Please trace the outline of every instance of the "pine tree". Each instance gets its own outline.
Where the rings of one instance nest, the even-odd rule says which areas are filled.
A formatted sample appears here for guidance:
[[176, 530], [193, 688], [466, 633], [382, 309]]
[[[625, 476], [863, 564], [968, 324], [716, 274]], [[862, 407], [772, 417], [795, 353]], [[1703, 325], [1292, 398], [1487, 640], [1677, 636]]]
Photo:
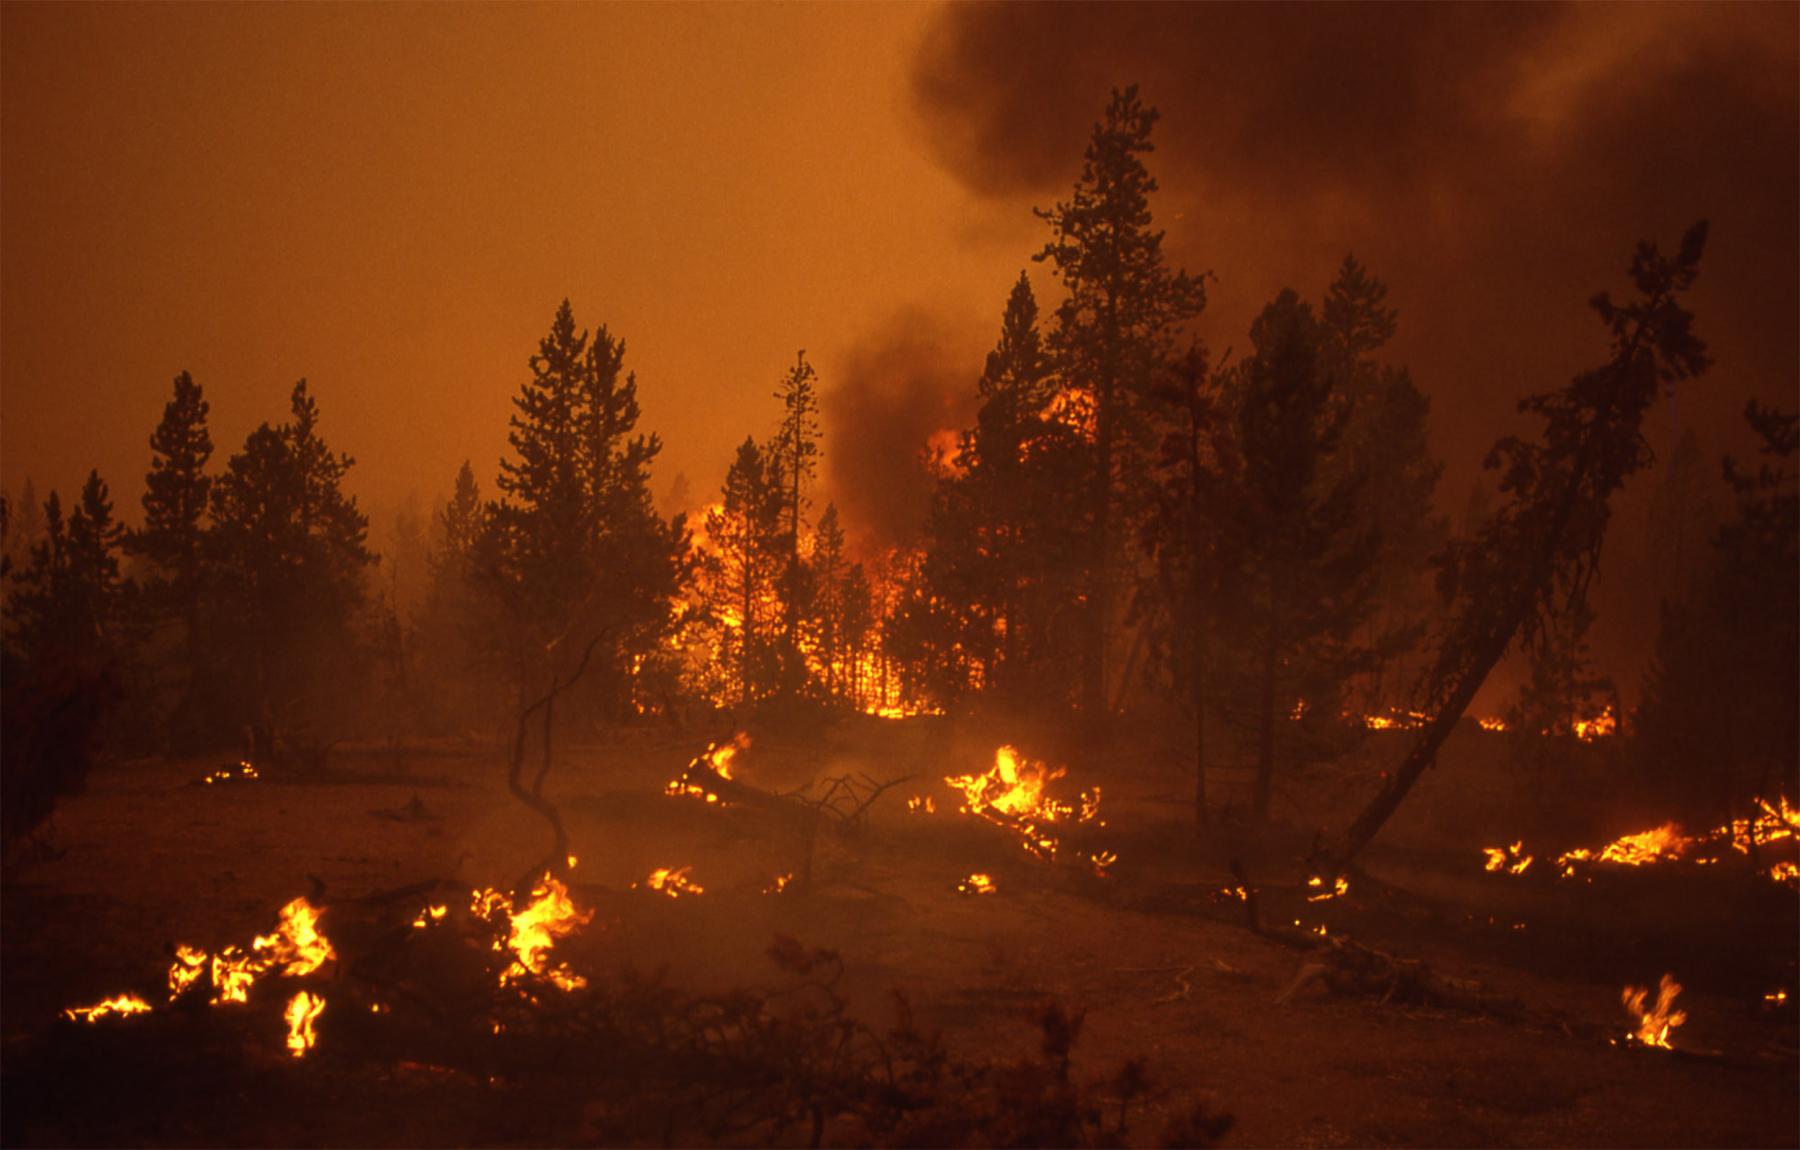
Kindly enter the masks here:
[[212, 486], [210, 544], [219, 575], [217, 606], [223, 618], [215, 628], [220, 654], [236, 675], [256, 754], [273, 757], [282, 734], [295, 721], [337, 722], [357, 687], [353, 621], [365, 598], [364, 572], [376, 559], [366, 546], [367, 520], [339, 484], [354, 461], [330, 451], [318, 434], [318, 410], [303, 379], [292, 390], [289, 422], [277, 428], [266, 423], [255, 429]]
[[1309, 306], [1285, 290], [1260, 315], [1250, 330], [1254, 353], [1239, 365], [1227, 390], [1239, 467], [1232, 499], [1238, 519], [1233, 529], [1240, 569], [1232, 574], [1242, 595], [1241, 628], [1235, 648], [1244, 652], [1239, 693], [1253, 719], [1257, 750], [1254, 803], [1257, 819], [1267, 819], [1281, 725], [1299, 698], [1331, 704], [1347, 676], [1362, 665], [1362, 653], [1353, 643], [1354, 630], [1367, 618], [1379, 536], [1360, 521], [1358, 503], [1363, 476], [1358, 468], [1333, 466], [1353, 408], [1336, 390], [1326, 351], [1326, 337]]
[[1162, 252], [1162, 233], [1153, 229], [1148, 197], [1158, 188], [1141, 157], [1154, 150], [1149, 137], [1158, 113], [1141, 102], [1135, 85], [1114, 93], [1101, 122], [1096, 125], [1072, 199], [1037, 214], [1051, 226], [1052, 238], [1036, 258], [1052, 261], [1068, 294], [1059, 307], [1051, 345], [1063, 389], [1078, 392], [1093, 408], [1092, 450], [1085, 509], [1090, 535], [1083, 705], [1096, 718], [1104, 713], [1108, 692], [1107, 645], [1114, 614], [1122, 541], [1132, 535], [1144, 477], [1147, 430], [1141, 407], [1156, 366], [1170, 358], [1177, 330], [1204, 307], [1203, 281], [1167, 267]]
[[709, 545], [704, 560], [707, 606], [723, 628], [720, 658], [726, 672], [724, 693], [738, 702], [751, 702], [766, 697], [778, 687], [781, 656], [776, 644], [780, 605], [779, 584], [788, 557], [779, 477], [752, 437], [741, 444], [723, 485], [721, 503], [706, 515], [705, 530]]
[[800, 621], [808, 610], [809, 587], [802, 552], [804, 514], [809, 502], [804, 487], [816, 475], [820, 436], [816, 373], [801, 350], [793, 367], [784, 376], [774, 397], [782, 401], [783, 414], [775, 436], [767, 450], [768, 462], [777, 489], [783, 520], [785, 557], [781, 580], [782, 628], [780, 655], [783, 691], [791, 695], [798, 692], [806, 674], [800, 648]]
[[809, 630], [814, 657], [825, 698], [835, 701], [842, 696], [845, 684], [844, 603], [845, 582], [849, 569], [845, 549], [845, 536], [835, 504], [828, 504], [817, 525], [810, 559], [809, 584], [811, 588]]
[[174, 378], [173, 395], [149, 441], [153, 453], [142, 499], [144, 526], [129, 537], [130, 549], [156, 565], [169, 600], [188, 625], [190, 650], [200, 594], [210, 479], [205, 471], [214, 448], [206, 425], [209, 407], [198, 384], [184, 371]]

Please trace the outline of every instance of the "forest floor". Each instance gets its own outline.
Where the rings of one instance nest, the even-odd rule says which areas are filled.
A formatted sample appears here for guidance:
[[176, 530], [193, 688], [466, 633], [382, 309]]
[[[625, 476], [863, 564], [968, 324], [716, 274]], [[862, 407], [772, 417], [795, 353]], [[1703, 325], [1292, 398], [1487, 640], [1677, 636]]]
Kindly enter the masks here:
[[[1545, 865], [1516, 879], [1483, 873], [1481, 848], [1523, 837], [1544, 854], [1637, 828], [1598, 766], [1563, 785], [1527, 787], [1505, 771], [1498, 738], [1461, 731], [1340, 899], [1308, 904], [1300, 886], [1314, 830], [1342, 828], [1405, 736], [1380, 734], [1349, 760], [1285, 780], [1276, 807], [1283, 830], [1255, 836], [1231, 818], [1197, 833], [1184, 763], [1147, 745], [1091, 754], [999, 724], [856, 718], [801, 737], [756, 731], [734, 774], [749, 784], [780, 791], [850, 771], [895, 780], [858, 835], [820, 837], [810, 889], [764, 895], [774, 876], [802, 870], [799, 840], [754, 810], [665, 797], [663, 788], [716, 732], [631, 731], [564, 743], [546, 787], [568, 822], [575, 899], [599, 911], [594, 925], [557, 951], [596, 980], [622, 968], [665, 969], [668, 983], [714, 990], [762, 980], [775, 935], [841, 951], [852, 1013], [881, 1024], [897, 989], [957, 1056], [1009, 1059], [1036, 1052], [1033, 1010], [1050, 999], [1087, 1012], [1076, 1064], [1097, 1074], [1140, 1054], [1170, 1094], [1132, 1125], [1128, 1140], [1153, 1145], [1168, 1113], [1202, 1096], [1236, 1118], [1226, 1146], [1800, 1146], [1800, 1059], [1794, 1005], [1797, 915], [1793, 890], [1738, 875], [1623, 874], [1556, 882]], [[93, 1069], [77, 1084], [46, 1077], [60, 1009], [129, 989], [156, 999], [174, 942], [210, 945], [267, 931], [284, 902], [313, 890], [332, 934], [332, 902], [439, 878], [468, 887], [508, 884], [547, 849], [543, 822], [509, 797], [492, 749], [420, 746], [339, 750], [324, 777], [197, 786], [217, 760], [108, 762], [57, 812], [41, 857], [12, 869], [0, 906], [6, 1145], [525, 1144], [598, 1140], [577, 1098], [528, 1115], [476, 1082], [426, 1089], [394, 1077], [353, 1098], [307, 1086], [309, 1062], [284, 1058], [281, 1032], [245, 1037], [232, 1058], [261, 1069], [225, 1083], [119, 1070], [158, 1083], [152, 1092]], [[1003, 830], [963, 814], [943, 776], [985, 770], [1003, 741], [1067, 769], [1063, 793], [1102, 786], [1104, 827], [1082, 832], [1120, 857], [1105, 878], [1031, 857]], [[1347, 937], [1525, 1005], [1512, 1015], [1336, 995], [1315, 985], [1278, 1004], [1308, 955], [1245, 928], [1243, 903], [1217, 897], [1237, 859], [1257, 887], [1264, 921]], [[1684, 984], [1677, 1054], [1613, 1044], [1631, 1028], [1619, 997], [1625, 984], [1654, 986], [1666, 970]], [[674, 901], [630, 889], [654, 868], [687, 866], [705, 894]], [[174, 1044], [183, 1032], [159, 1014], [92, 1026], [156, 1026]], [[955, 884], [973, 871], [992, 875], [993, 894], [958, 895]], [[933, 796], [936, 814], [907, 813], [912, 795]], [[1786, 988], [1788, 1005], [1771, 1011], [1762, 995]]]

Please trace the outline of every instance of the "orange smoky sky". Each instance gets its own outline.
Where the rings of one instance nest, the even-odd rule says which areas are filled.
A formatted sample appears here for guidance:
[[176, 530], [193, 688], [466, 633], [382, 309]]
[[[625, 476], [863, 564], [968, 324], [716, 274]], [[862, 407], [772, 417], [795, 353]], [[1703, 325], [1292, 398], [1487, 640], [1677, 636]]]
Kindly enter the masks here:
[[[1316, 299], [1347, 250], [1389, 281], [1402, 323], [1393, 349], [1430, 397], [1445, 510], [1459, 510], [1521, 395], [1554, 387], [1606, 353], [1585, 301], [1599, 288], [1622, 289], [1631, 246], [1642, 237], [1672, 243], [1695, 218], [1713, 222], [1696, 310], [1718, 365], [1655, 419], [1658, 452], [1694, 428], [1710, 460], [1743, 444], [1740, 412], [1750, 396], [1794, 407], [1800, 350], [1800, 5], [921, 5], [6, 5], [0, 7], [0, 480], [67, 489], [97, 465], [131, 518], [170, 377], [186, 368], [207, 388], [220, 460], [261, 420], [280, 420], [294, 379], [310, 379], [332, 443], [358, 457], [351, 487], [375, 513], [440, 497], [465, 457], [490, 491], [514, 394], [559, 299], [626, 340], [648, 428], [667, 444], [654, 483], [664, 497], [684, 475], [690, 507], [709, 501], [737, 442], [772, 429], [776, 380], [804, 347], [821, 374], [826, 433], [822, 498], [837, 499], [852, 530], [907, 534], [923, 509], [919, 455], [934, 433], [967, 420], [1008, 287], [1029, 266], [1046, 313], [1056, 287], [1031, 257], [1046, 236], [1030, 209], [1066, 196], [1110, 86], [1136, 81], [1159, 109], [1156, 212], [1174, 260], [1215, 275], [1200, 332], [1216, 349], [1245, 346], [1250, 317], [1284, 285]], [[1656, 607], [1629, 598], [1646, 555], [1645, 496], [1655, 472], [1627, 491], [1614, 523], [1602, 590], [1631, 609], [1599, 612], [1620, 663], [1642, 663]]]
[[293, 381], [306, 376], [321, 404], [329, 441], [357, 458], [350, 485], [373, 510], [443, 494], [464, 457], [491, 490], [515, 391], [560, 299], [569, 296], [582, 325], [604, 324], [625, 340], [648, 428], [664, 437], [657, 492], [685, 473], [697, 504], [717, 487], [736, 442], [771, 430], [776, 381], [805, 347], [829, 395], [864, 338], [920, 307], [956, 386], [970, 390], [1005, 295], [1037, 235], [1034, 219], [971, 193], [933, 160], [910, 112], [909, 68], [931, 9], [921, 6], [567, 5], [45, 5], [5, 4], [0, 193], [0, 408], [5, 486], [68, 489], [98, 465], [128, 519], [135, 514], [152, 430], [177, 371], [191, 370], [210, 402], [218, 463], [262, 420], [280, 421]]

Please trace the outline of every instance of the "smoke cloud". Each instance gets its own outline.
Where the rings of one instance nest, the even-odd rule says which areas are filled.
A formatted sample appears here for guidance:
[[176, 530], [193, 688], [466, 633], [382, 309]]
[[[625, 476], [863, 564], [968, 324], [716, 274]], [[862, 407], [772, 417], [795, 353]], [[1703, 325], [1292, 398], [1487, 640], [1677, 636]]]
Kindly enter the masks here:
[[928, 509], [933, 480], [927, 461], [928, 446], [935, 433], [972, 424], [977, 400], [974, 382], [982, 359], [974, 334], [918, 307], [897, 313], [845, 351], [821, 402], [825, 421], [824, 466], [826, 492], [852, 533], [886, 544], [916, 540]]

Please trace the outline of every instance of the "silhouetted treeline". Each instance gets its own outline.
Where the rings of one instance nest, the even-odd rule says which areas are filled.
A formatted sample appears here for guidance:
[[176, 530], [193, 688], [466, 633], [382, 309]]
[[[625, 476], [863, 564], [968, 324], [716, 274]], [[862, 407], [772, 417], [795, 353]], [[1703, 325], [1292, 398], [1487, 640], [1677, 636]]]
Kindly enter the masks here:
[[[326, 445], [318, 404], [301, 380], [282, 424], [263, 424], [218, 468], [202, 388], [183, 372], [154, 431], [140, 527], [122, 527], [97, 473], [68, 510], [57, 493], [3, 502], [8, 840], [33, 824], [81, 775], [95, 745], [135, 751], [239, 747], [269, 763], [316, 768], [333, 742], [350, 737], [494, 736], [592, 647], [587, 675], [558, 704], [575, 726], [684, 721], [713, 709], [902, 714], [997, 706], [1076, 716], [1096, 732], [1122, 711], [1153, 721], [1192, 756], [1201, 820], [1209, 761], [1253, 767], [1252, 813], [1268, 818], [1285, 768], [1345, 751], [1375, 711], [1427, 706], [1439, 742], [1495, 662], [1522, 637], [1532, 674], [1508, 716], [1527, 763], [1549, 770], [1577, 715], [1617, 697], [1586, 649], [1587, 593], [1613, 489], [1650, 459], [1638, 427], [1655, 387], [1699, 372], [1705, 355], [1673, 297], [1693, 279], [1701, 232], [1671, 261], [1646, 248], [1634, 270], [1648, 302], [1599, 306], [1615, 340], [1615, 361], [1525, 405], [1545, 419], [1542, 441], [1506, 440], [1496, 450], [1505, 502], [1472, 505], [1456, 540], [1434, 508], [1441, 467], [1427, 449], [1428, 398], [1386, 353], [1400, 322], [1381, 279], [1351, 256], [1315, 299], [1282, 290], [1239, 338], [1200, 339], [1207, 277], [1169, 266], [1152, 213], [1153, 110], [1130, 88], [1115, 93], [1092, 133], [1071, 198], [1038, 213], [1050, 235], [1036, 255], [1060, 291], [1046, 314], [1025, 271], [1006, 293], [994, 348], [970, 379], [979, 411], [934, 464], [937, 483], [917, 547], [855, 547], [858, 527], [814, 499], [824, 453], [819, 377], [803, 351], [778, 371], [768, 419], [737, 446], [715, 500], [695, 517], [659, 515], [649, 492], [662, 441], [644, 430], [624, 342], [603, 326], [583, 330], [565, 300], [518, 378], [507, 453], [488, 482], [465, 461], [429, 525], [405, 529], [414, 594], [379, 576], [367, 518], [343, 487], [353, 461]], [[1795, 758], [1795, 581], [1794, 417], [1753, 409], [1769, 460], [1754, 474], [1726, 465], [1739, 506], [1694, 574], [1671, 583], [1643, 717], [1645, 778], [1672, 796], [1725, 809], [1790, 782]]]

